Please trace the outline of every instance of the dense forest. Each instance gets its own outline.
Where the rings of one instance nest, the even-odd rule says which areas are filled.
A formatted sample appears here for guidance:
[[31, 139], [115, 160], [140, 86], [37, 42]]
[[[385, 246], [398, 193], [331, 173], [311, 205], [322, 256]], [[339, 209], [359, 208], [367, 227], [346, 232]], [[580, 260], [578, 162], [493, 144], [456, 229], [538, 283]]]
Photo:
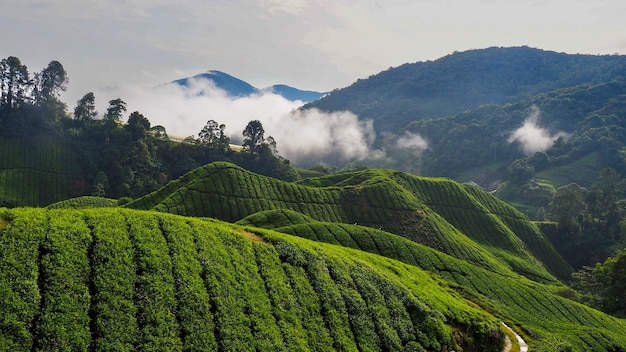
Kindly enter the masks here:
[[[115, 198], [129, 197], [134, 198], [155, 190], [168, 182], [195, 168], [216, 160], [225, 160], [234, 162], [255, 171], [282, 179], [294, 180], [297, 176], [287, 161], [276, 153], [276, 142], [271, 136], [266, 137], [261, 123], [257, 120], [251, 121], [242, 133], [244, 141], [243, 150], [236, 151], [229, 147], [229, 139], [224, 132], [225, 126], [210, 119], [194, 139], [193, 135], [181, 142], [170, 141], [163, 126], [152, 126], [148, 118], [136, 111], [126, 115], [127, 109], [126, 103], [120, 98], [111, 100], [105, 113], [101, 115], [95, 110], [95, 96], [90, 91], [77, 102], [72, 114], [68, 113], [66, 104], [59, 100], [60, 93], [66, 89], [68, 77], [61, 63], [53, 61], [39, 73], [30, 74], [27, 67], [16, 57], [9, 57], [1, 61], [0, 69], [2, 73], [0, 111], [0, 137], [10, 144], [30, 140], [36, 143], [42, 140], [55, 146], [67, 159], [75, 159], [83, 179], [75, 182], [69, 193], [75, 195], [87, 194]], [[0, 195], [0, 204], [11, 206], [26, 205], [48, 205], [44, 204], [22, 202], [16, 199], [3, 199]], [[21, 153], [6, 155], [6, 159], [19, 158]], [[12, 161], [8, 159], [6, 169], [11, 169]]]

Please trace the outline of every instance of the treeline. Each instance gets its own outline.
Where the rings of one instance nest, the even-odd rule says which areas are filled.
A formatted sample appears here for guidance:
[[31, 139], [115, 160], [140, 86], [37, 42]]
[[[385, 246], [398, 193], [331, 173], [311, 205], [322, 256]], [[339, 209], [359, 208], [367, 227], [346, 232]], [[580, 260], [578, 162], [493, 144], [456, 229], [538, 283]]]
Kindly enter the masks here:
[[579, 185], [574, 183], [558, 188], [551, 203], [547, 215], [548, 219], [558, 223], [558, 229], [551, 231], [546, 231], [554, 245], [564, 258], [576, 269], [603, 261], [620, 249], [626, 247], [626, 211], [625, 207], [626, 181], [615, 169], [607, 168], [601, 172], [596, 182], [588, 188]]
[[626, 275], [626, 249], [622, 249], [614, 256], [609, 258], [602, 263], [598, 263], [594, 266], [585, 266], [579, 272], [574, 273], [573, 278], [572, 286], [582, 294], [579, 299], [593, 307], [608, 313], [622, 318], [626, 316], [626, 282], [624, 278]]
[[66, 90], [68, 79], [66, 71], [58, 61], [51, 61], [46, 68], [39, 72], [30, 75], [27, 67], [17, 57], [11, 56], [0, 61], [0, 135], [13, 134], [26, 135], [42, 129], [58, 128], [60, 122], [65, 116], [66, 105], [59, 100], [60, 92]]
[[199, 132], [197, 138], [191, 136], [180, 142], [169, 140], [164, 126], [153, 126], [147, 117], [137, 111], [127, 114], [127, 104], [120, 98], [111, 100], [105, 113], [101, 115], [96, 111], [96, 96], [90, 91], [77, 102], [72, 114], [68, 113], [67, 105], [59, 100], [60, 93], [66, 89], [68, 82], [67, 74], [59, 61], [53, 61], [39, 73], [31, 74], [18, 58], [12, 56], [0, 61], [0, 92], [0, 138], [30, 138], [43, 135], [51, 136], [65, 144], [69, 144], [78, 157], [87, 186], [82, 187], [84, 194], [110, 198], [139, 197], [155, 190], [170, 180], [174, 179], [195, 168], [214, 161], [230, 161], [261, 174], [292, 181], [298, 177], [287, 161], [276, 152], [276, 141], [271, 137], [266, 137], [262, 124], [257, 120], [251, 121], [243, 132], [244, 144], [242, 150], [233, 150], [229, 144], [230, 140], [224, 132], [226, 126], [210, 119]]

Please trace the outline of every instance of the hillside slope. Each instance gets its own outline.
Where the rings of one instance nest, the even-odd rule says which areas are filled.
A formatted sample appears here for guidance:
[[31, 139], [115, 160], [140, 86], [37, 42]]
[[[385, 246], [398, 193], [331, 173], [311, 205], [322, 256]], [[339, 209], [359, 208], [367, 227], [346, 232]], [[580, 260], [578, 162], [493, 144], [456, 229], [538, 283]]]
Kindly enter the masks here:
[[382, 257], [269, 232], [254, 234], [236, 226], [214, 221], [179, 217], [167, 214], [116, 209], [64, 210], [25, 209], [0, 210], [0, 290], [2, 301], [0, 308], [0, 346], [3, 350], [20, 351], [94, 350], [225, 351], [305, 351], [360, 350], [383, 351], [468, 350], [501, 351], [504, 339], [500, 324], [491, 315], [472, 305], [449, 289], [444, 283], [418, 268]]
[[565, 287], [556, 287], [539, 283], [505, 271], [493, 272], [396, 235], [379, 230], [357, 225], [319, 222], [294, 211], [279, 209], [256, 213], [241, 220], [236, 224], [272, 229], [276, 231], [317, 241], [339, 245], [381, 255], [419, 267], [444, 279], [462, 296], [484, 308], [497, 317], [521, 329], [534, 350], [566, 350], [575, 346], [582, 350], [602, 350], [610, 347], [614, 337], [607, 335], [605, 329], [611, 330], [612, 323], [597, 312], [558, 296], [558, 293], [568, 291]]
[[450, 180], [422, 178], [389, 170], [368, 170], [360, 172], [344, 173], [304, 181], [299, 184], [285, 182], [255, 174], [229, 163], [213, 163], [189, 173], [153, 193], [126, 205], [130, 208], [159, 211], [195, 217], [210, 217], [233, 222], [260, 211], [283, 208], [294, 210], [320, 221], [363, 225], [388, 231], [492, 270], [511, 270], [534, 279], [549, 282], [556, 281], [553, 275], [567, 278], [572, 270], [560, 257], [538, 229], [523, 215], [504, 203], [481, 191], [463, 186]]
[[[452, 276], [468, 288], [463, 297], [441, 279], [413, 265], [353, 249], [310, 241], [268, 230], [233, 225], [209, 219], [186, 218], [169, 214], [115, 208], [49, 210], [47, 209], [0, 209], [0, 291], [3, 303], [0, 307], [0, 346], [7, 350], [151, 350], [174, 351], [210, 350], [231, 351], [335, 350], [408, 351], [501, 351], [504, 340], [500, 318], [523, 334], [534, 350], [612, 351], [626, 349], [625, 322], [550, 294], [549, 288], [524, 279], [518, 280], [497, 277], [485, 270], [419, 245], [413, 245], [423, 263], [434, 258], [430, 265], [449, 281]], [[517, 302], [509, 307], [496, 301], [500, 296], [504, 302]], [[502, 289], [502, 284], [510, 284], [512, 289]]]

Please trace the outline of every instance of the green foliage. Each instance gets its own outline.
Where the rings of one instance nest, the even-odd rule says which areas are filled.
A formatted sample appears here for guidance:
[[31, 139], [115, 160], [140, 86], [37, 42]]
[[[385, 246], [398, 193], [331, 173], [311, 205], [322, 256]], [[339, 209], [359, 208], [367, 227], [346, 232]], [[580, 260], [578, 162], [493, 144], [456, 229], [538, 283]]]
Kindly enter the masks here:
[[99, 197], [89, 196], [83, 196], [81, 197], [73, 198], [54, 203], [47, 206], [46, 208], [51, 209], [58, 209], [73, 208], [77, 209], [88, 208], [115, 207], [118, 205], [118, 200]]
[[133, 245], [129, 238], [128, 227], [125, 216], [118, 210], [104, 208], [90, 212], [85, 221], [92, 232], [93, 242], [89, 249], [89, 253], [91, 268], [91, 290], [92, 300], [90, 310], [93, 347], [96, 351], [108, 351], [112, 350], [127, 351], [134, 350], [138, 340], [137, 306], [134, 299], [134, 294], [137, 269], [134, 257]]
[[180, 325], [182, 343], [186, 351], [199, 351], [216, 350], [217, 345], [214, 333], [215, 328], [208, 294], [202, 276], [202, 266], [199, 261], [195, 238], [189, 225], [177, 218], [163, 216], [159, 218], [160, 226], [169, 245], [174, 279], [174, 287], [178, 304], [176, 311], [176, 317]]
[[623, 247], [626, 233], [623, 227], [626, 212], [624, 208], [624, 200], [626, 189], [626, 181], [613, 169], [608, 168], [601, 171], [598, 180], [588, 188], [573, 184], [561, 187], [555, 192], [555, 196], [550, 205], [549, 218], [559, 223], [556, 231], [550, 231], [551, 238], [565, 258], [577, 269], [586, 266], [606, 260], [615, 250]]
[[51, 211], [48, 215], [50, 219], [45, 239], [41, 245], [39, 259], [40, 274], [39, 281], [39, 289], [42, 296], [38, 318], [34, 320], [35, 326], [33, 334], [36, 350], [45, 351], [71, 351], [87, 350], [91, 344], [90, 321], [89, 312], [91, 301], [89, 286], [91, 272], [88, 254], [88, 249], [92, 242], [91, 232], [83, 220], [82, 214], [75, 212]]
[[[214, 163], [189, 173], [156, 192], [125, 205], [130, 208], [155, 210], [190, 216], [211, 217], [232, 222], [241, 220], [240, 224], [251, 224], [268, 228], [282, 227], [286, 224], [303, 223], [298, 227], [299, 235], [305, 237], [307, 219], [300, 214], [319, 221], [359, 224], [392, 232], [485, 267], [492, 268], [502, 265], [512, 267], [519, 273], [546, 281], [556, 280], [534, 256], [544, 259], [551, 272], [562, 277], [569, 277], [571, 270], [537, 229], [523, 215], [494, 197], [476, 189], [469, 192], [459, 184], [447, 179], [422, 178], [388, 170], [369, 170], [336, 174], [297, 183], [289, 183], [261, 176], [227, 163]], [[532, 245], [527, 249], [519, 236]], [[267, 209], [277, 209], [271, 212], [263, 212]]]
[[[406, 287], [397, 272], [385, 268], [393, 263], [352, 252], [335, 253], [332, 248], [273, 233], [254, 234], [229, 224], [157, 213], [108, 208], [95, 209], [26, 209], [0, 210], [0, 214], [6, 223], [0, 235], [4, 255], [0, 258], [3, 296], [1, 347], [12, 350], [227, 350], [304, 350], [327, 351], [341, 349], [397, 350], [411, 346], [439, 350], [458, 348], [448, 324], [455, 321], [474, 327], [458, 334], [474, 341], [480, 324], [497, 327], [496, 322], [448, 291], [416, 267], [405, 266], [403, 277], [412, 277], [418, 285]], [[477, 320], [471, 322], [456, 314], [470, 310]], [[452, 305], [443, 316], [435, 311]]]
[[135, 253], [136, 277], [133, 299], [137, 308], [137, 320], [138, 330], [137, 343], [141, 350], [181, 351], [182, 347], [179, 334], [179, 329], [175, 314], [177, 303], [175, 297], [172, 264], [169, 249], [160, 228], [156, 216], [149, 214], [140, 214], [127, 218], [128, 224], [128, 233]]
[[[294, 223], [277, 230], [308, 226], [319, 238], [385, 255], [390, 258], [338, 246], [309, 241], [265, 229], [247, 229], [221, 222], [115, 208], [83, 209], [0, 209], [2, 254], [0, 265], [2, 297], [1, 346], [13, 350], [91, 349], [96, 350], [338, 350], [501, 350], [504, 336], [498, 320], [504, 320], [517, 329], [523, 326], [524, 336], [534, 350], [546, 350], [567, 340], [574, 350], [609, 350], [626, 345], [621, 333], [625, 323], [555, 295], [555, 287], [534, 282], [504, 269], [494, 272], [388, 233], [356, 225], [317, 222], [311, 219], [294, 217]], [[491, 311], [487, 313], [468, 300], [472, 300]]]
[[589, 267], [585, 267], [573, 274], [573, 286], [589, 297], [585, 297], [589, 302], [590, 305], [605, 312], [619, 316], [626, 316], [626, 289], [625, 285], [626, 271], [626, 250], [620, 250], [614, 257], [610, 257], [602, 263], [597, 263], [594, 268]]
[[33, 337], [31, 333], [31, 324], [40, 313], [40, 304], [42, 297], [39, 287], [40, 274], [39, 263], [39, 258], [47, 226], [48, 219], [45, 213], [31, 209], [26, 209], [20, 212], [11, 212], [5, 209], [0, 209], [0, 217], [5, 223], [4, 228], [0, 236], [0, 246], [1, 250], [0, 265], [0, 348], [4, 350], [19, 351], [31, 351], [34, 347]]

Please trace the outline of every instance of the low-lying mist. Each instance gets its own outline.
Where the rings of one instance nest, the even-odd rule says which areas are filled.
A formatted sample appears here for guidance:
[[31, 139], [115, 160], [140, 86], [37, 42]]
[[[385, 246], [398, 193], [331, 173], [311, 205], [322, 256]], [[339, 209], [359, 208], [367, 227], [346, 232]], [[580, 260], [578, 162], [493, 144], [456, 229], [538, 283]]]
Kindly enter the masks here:
[[568, 137], [567, 133], [560, 131], [554, 133], [546, 128], [540, 127], [539, 120], [541, 113], [537, 107], [533, 107], [529, 116], [524, 121], [523, 125], [511, 133], [508, 139], [508, 143], [519, 143], [525, 155], [531, 155], [537, 152], [543, 152], [549, 149], [558, 138], [563, 137]]
[[242, 132], [249, 121], [260, 120], [265, 130], [265, 137], [272, 136], [276, 140], [278, 153], [299, 166], [309, 166], [320, 163], [332, 164], [343, 163], [366, 158], [373, 152], [371, 148], [376, 138], [372, 120], [362, 121], [351, 112], [340, 112], [326, 113], [315, 109], [302, 111], [298, 109], [304, 103], [299, 101], [290, 101], [279, 95], [268, 92], [241, 98], [230, 98], [226, 92], [218, 88], [209, 80], [196, 80], [186, 87], [170, 84], [148, 89], [130, 86], [126, 86], [95, 93], [100, 111], [106, 111], [106, 103], [110, 100], [119, 97], [127, 103], [128, 112], [138, 111], [148, 118], [153, 126], [158, 125], [165, 127], [169, 135], [181, 138], [196, 136], [209, 119], [226, 125], [226, 132], [231, 138], [232, 143], [239, 144], [242, 140]]

